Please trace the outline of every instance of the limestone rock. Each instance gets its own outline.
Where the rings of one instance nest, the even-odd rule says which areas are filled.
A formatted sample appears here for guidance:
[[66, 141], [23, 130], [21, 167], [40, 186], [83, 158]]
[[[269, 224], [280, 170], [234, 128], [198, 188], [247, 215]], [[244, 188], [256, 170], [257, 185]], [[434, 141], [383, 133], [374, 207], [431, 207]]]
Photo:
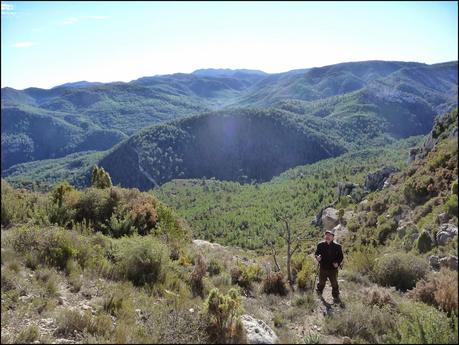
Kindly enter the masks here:
[[446, 213], [442, 213], [438, 215], [437, 219], [439, 224], [443, 224], [448, 222], [449, 218], [449, 215]]
[[458, 269], [458, 258], [459, 257], [450, 255], [439, 259], [439, 262], [440, 266], [444, 266], [457, 271]]
[[323, 229], [326, 230], [330, 230], [334, 228], [335, 226], [339, 224], [338, 210], [330, 207], [325, 209], [322, 213], [321, 221]]
[[247, 340], [249, 344], [274, 344], [278, 342], [278, 337], [274, 332], [264, 321], [256, 319], [249, 315], [246, 314], [241, 316], [241, 321], [246, 332]]
[[372, 191], [379, 190], [383, 188], [385, 182], [392, 173], [399, 171], [399, 169], [392, 167], [385, 167], [373, 173], [368, 174], [366, 178], [364, 186], [365, 190]]
[[445, 245], [449, 240], [458, 235], [458, 227], [452, 224], [446, 223], [440, 225], [440, 228], [436, 235], [436, 239], [438, 244], [441, 245]]

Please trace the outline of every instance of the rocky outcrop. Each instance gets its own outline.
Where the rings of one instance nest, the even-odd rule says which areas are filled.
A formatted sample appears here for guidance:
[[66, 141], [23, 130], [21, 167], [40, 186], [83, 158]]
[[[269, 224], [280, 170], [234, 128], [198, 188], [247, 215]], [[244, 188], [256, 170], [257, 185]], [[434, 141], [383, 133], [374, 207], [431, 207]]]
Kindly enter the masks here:
[[438, 255], [433, 255], [429, 257], [429, 263], [432, 269], [437, 270], [438, 270], [442, 267], [446, 267], [457, 271], [458, 269], [458, 257], [453, 255], [446, 255], [448, 256], [443, 255], [437, 256]]
[[391, 174], [400, 170], [394, 167], [385, 167], [373, 173], [368, 174], [365, 180], [364, 189], [368, 191], [373, 191], [383, 189], [384, 185], [384, 184]]
[[241, 321], [245, 330], [248, 343], [251, 344], [274, 344], [278, 342], [278, 337], [274, 332], [264, 321], [256, 319], [249, 315], [246, 314], [241, 316]]
[[440, 228], [436, 235], [436, 238], [438, 245], [446, 245], [446, 243], [454, 237], [458, 235], [458, 228], [455, 224], [446, 223], [440, 225]]
[[330, 230], [332, 229], [339, 224], [338, 210], [330, 207], [331, 208], [326, 208], [322, 213], [321, 219], [321, 223], [324, 230]]
[[338, 224], [333, 228], [334, 238], [337, 242], [338, 241], [345, 236], [348, 232], [348, 231], [347, 227], [341, 224]]
[[367, 193], [364, 191], [362, 187], [357, 184], [356, 184], [349, 182], [341, 182], [339, 183], [338, 184], [338, 188], [337, 192], [338, 196], [338, 200], [342, 197], [347, 197], [351, 199], [353, 203], [360, 202]]
[[319, 211], [315, 217], [311, 222], [312, 225], [315, 225], [321, 227], [323, 226], [322, 221], [322, 216], [326, 209], [330, 208], [334, 208], [334, 205], [335, 207], [337, 201], [334, 202], [324, 207]]

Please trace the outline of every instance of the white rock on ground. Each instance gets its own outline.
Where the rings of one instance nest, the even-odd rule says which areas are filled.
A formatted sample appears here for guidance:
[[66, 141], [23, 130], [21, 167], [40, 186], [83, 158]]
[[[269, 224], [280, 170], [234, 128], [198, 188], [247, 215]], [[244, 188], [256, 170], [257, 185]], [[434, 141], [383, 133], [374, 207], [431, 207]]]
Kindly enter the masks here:
[[207, 246], [213, 248], [221, 248], [222, 246], [220, 244], [216, 243], [212, 243], [208, 241], [197, 239], [196, 239], [192, 241], [194, 245], [198, 246], [199, 247]]
[[278, 337], [274, 332], [264, 321], [256, 319], [249, 315], [246, 314], [241, 316], [241, 321], [246, 332], [247, 340], [249, 344], [274, 344], [278, 342]]
[[330, 230], [334, 228], [335, 226], [339, 224], [338, 210], [334, 208], [330, 207], [325, 209], [322, 213], [322, 217], [321, 219], [324, 231], [325, 230]]

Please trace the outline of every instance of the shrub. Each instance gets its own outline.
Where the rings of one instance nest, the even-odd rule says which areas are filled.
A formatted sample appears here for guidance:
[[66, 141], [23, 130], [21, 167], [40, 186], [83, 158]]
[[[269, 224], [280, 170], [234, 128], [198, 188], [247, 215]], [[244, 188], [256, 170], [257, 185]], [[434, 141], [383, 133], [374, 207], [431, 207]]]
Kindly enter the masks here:
[[316, 273], [316, 266], [312, 259], [311, 258], [307, 258], [303, 263], [301, 270], [298, 272], [297, 276], [297, 280], [298, 288], [301, 290], [313, 289], [314, 279], [314, 277]]
[[219, 275], [222, 270], [222, 268], [219, 262], [213, 259], [211, 261], [210, 259], [209, 265], [207, 270], [208, 270], [210, 276]]
[[198, 254], [195, 260], [195, 265], [193, 270], [190, 276], [190, 282], [192, 290], [195, 294], [202, 295], [203, 289], [203, 279], [206, 274], [207, 270], [207, 264], [204, 259], [202, 255]]
[[267, 294], [276, 294], [284, 296], [288, 293], [288, 289], [287, 288], [284, 280], [284, 276], [282, 272], [270, 272], [267, 276], [263, 281], [262, 288], [263, 292]]
[[16, 223], [22, 223], [30, 219], [31, 213], [36, 203], [35, 196], [31, 193], [16, 190], [8, 183], [2, 179], [1, 182], [1, 225], [6, 226]]
[[427, 279], [423, 279], [417, 283], [415, 288], [410, 291], [408, 295], [412, 298], [430, 305], [435, 306], [449, 314], [456, 312], [457, 314], [458, 306], [458, 286], [457, 273], [443, 267], [439, 272], [431, 272], [427, 277]]
[[456, 180], [452, 182], [451, 189], [451, 194], [459, 195], [458, 194], [458, 180]]
[[446, 209], [447, 212], [450, 217], [457, 217], [458, 215], [458, 195], [456, 194], [452, 194], [454, 195], [451, 195], [445, 205]]
[[100, 169], [97, 165], [93, 167], [91, 179], [91, 187], [98, 188], [108, 188], [112, 186], [112, 182], [109, 173], [104, 170], [101, 166]]
[[298, 307], [302, 307], [303, 310], [313, 311], [316, 305], [316, 300], [313, 293], [309, 292], [309, 293], [302, 294], [298, 296], [294, 299], [294, 305]]
[[132, 304], [130, 299], [129, 290], [130, 290], [128, 286], [118, 286], [120, 287], [115, 287], [111, 293], [104, 297], [102, 305], [103, 311], [110, 315], [117, 317], [121, 317], [130, 314], [134, 312]]
[[232, 268], [230, 274], [231, 272], [231, 279], [233, 284], [236, 284], [248, 290], [252, 289], [252, 283], [257, 281], [261, 281], [262, 270], [260, 266], [256, 264], [252, 265], [245, 265], [241, 264], [241, 265]]
[[75, 310], [70, 310], [66, 309], [58, 316], [58, 323], [57, 334], [65, 336], [75, 336], [75, 333], [82, 333], [86, 331], [90, 334], [103, 336], [112, 331], [113, 327], [111, 318], [105, 314], [100, 314], [94, 317], [87, 310], [85, 313], [81, 313]]
[[386, 307], [378, 308], [380, 307], [365, 305], [359, 302], [353, 302], [347, 304], [346, 308], [337, 312], [326, 318], [325, 326], [326, 330], [332, 333], [353, 338], [360, 338], [372, 344], [380, 343], [384, 342], [383, 337], [388, 331], [396, 326], [397, 322], [394, 311], [390, 308]]
[[376, 263], [376, 259], [379, 254], [376, 249], [370, 246], [365, 246], [353, 252], [348, 256], [348, 266], [351, 271], [356, 273], [363, 274], [370, 274], [374, 269]]
[[399, 305], [401, 316], [397, 323], [397, 327], [392, 328], [391, 337], [391, 343], [408, 344], [457, 344], [458, 338], [457, 319], [452, 321], [445, 314], [426, 304], [414, 302], [406, 302]]
[[417, 241], [417, 247], [419, 252], [421, 253], [425, 253], [431, 250], [432, 248], [433, 241], [428, 231], [424, 230], [423, 230], [420, 235]]
[[433, 177], [426, 175], [419, 176], [415, 176], [411, 177], [407, 180], [403, 189], [403, 193], [407, 201], [415, 205], [420, 204], [426, 201], [428, 197], [432, 194], [431, 189], [434, 182]]
[[375, 286], [365, 290], [364, 295], [364, 299], [368, 305], [382, 307], [387, 305], [390, 306], [394, 306], [395, 302], [392, 297], [389, 291], [386, 289], [379, 287], [375, 287]]
[[378, 258], [374, 271], [374, 279], [380, 284], [384, 286], [393, 286], [400, 290], [405, 291], [414, 287], [417, 281], [423, 278], [426, 274], [428, 270], [428, 263], [423, 259], [411, 254], [401, 253], [394, 253], [388, 254]]
[[243, 331], [239, 317], [242, 311], [240, 295], [236, 289], [232, 288], [226, 295], [221, 294], [218, 289], [212, 289], [205, 303], [205, 312], [210, 320], [211, 326], [209, 329], [211, 335], [217, 339], [222, 340], [226, 342], [230, 340], [237, 343], [242, 337], [242, 333]]
[[40, 263], [52, 266], [61, 269], [65, 269], [68, 260], [75, 258], [81, 262], [85, 261], [85, 252], [84, 245], [80, 236], [73, 232], [61, 228], [55, 227], [41, 229], [33, 226], [25, 226], [16, 229], [11, 239], [12, 246], [19, 254], [35, 256]]
[[377, 228], [378, 238], [380, 244], [384, 244], [390, 234], [394, 233], [397, 227], [397, 223], [395, 219], [391, 218], [388, 220], [385, 219]]
[[39, 331], [38, 327], [35, 325], [30, 325], [21, 331], [15, 340], [15, 343], [22, 344], [28, 343], [32, 343], [37, 340], [39, 339], [40, 332]]
[[136, 285], [152, 284], [163, 281], [165, 272], [169, 263], [169, 255], [167, 247], [151, 237], [146, 237], [134, 236], [132, 237], [125, 237], [121, 239], [116, 243], [117, 249], [114, 254], [116, 263], [116, 270], [120, 278], [127, 279]]

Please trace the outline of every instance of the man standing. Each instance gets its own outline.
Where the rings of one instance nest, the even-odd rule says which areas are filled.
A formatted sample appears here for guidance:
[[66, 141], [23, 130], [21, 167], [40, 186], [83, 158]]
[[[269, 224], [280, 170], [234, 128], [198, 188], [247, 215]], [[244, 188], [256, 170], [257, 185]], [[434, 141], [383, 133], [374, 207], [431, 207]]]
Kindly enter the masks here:
[[334, 237], [334, 233], [330, 230], [326, 230], [324, 236], [325, 240], [318, 244], [315, 254], [316, 260], [320, 263], [319, 280], [317, 287], [317, 293], [321, 296], [327, 280], [329, 278], [332, 288], [332, 295], [335, 302], [339, 300], [339, 289], [337, 277], [338, 275], [338, 268], [343, 260], [343, 254], [341, 245], [333, 241]]

